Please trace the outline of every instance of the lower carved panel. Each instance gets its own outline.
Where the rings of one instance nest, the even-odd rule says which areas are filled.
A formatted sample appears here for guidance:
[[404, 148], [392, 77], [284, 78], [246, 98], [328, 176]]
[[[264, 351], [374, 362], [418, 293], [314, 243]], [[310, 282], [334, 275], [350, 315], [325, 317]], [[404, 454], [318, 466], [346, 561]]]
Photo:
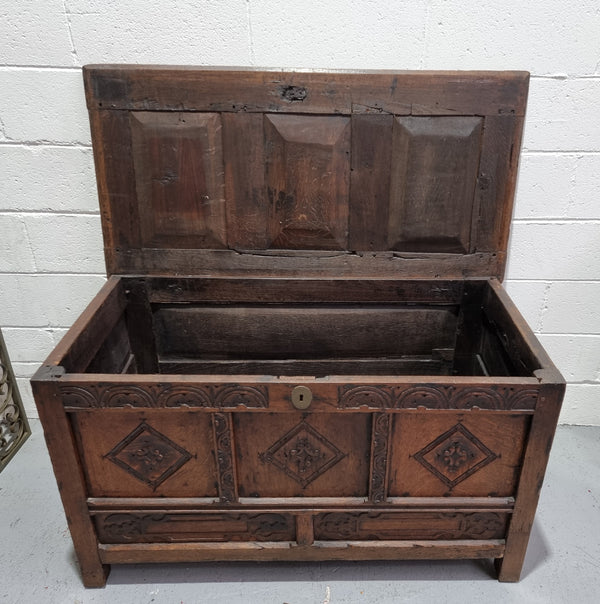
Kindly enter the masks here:
[[95, 522], [100, 542], [106, 543], [134, 543], [214, 542], [237, 541], [291, 541], [295, 539], [295, 523], [292, 514], [276, 513], [199, 513], [195, 512], [169, 513], [100, 513], [95, 516]]
[[314, 521], [314, 534], [316, 540], [413, 540], [498, 539], [503, 538], [507, 527], [508, 515], [494, 512], [330, 512], [316, 515]]

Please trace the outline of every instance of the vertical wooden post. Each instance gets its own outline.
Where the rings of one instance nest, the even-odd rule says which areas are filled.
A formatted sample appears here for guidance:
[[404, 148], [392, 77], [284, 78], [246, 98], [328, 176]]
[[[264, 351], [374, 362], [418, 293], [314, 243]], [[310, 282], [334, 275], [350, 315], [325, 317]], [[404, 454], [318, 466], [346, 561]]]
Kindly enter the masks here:
[[311, 546], [314, 542], [314, 538], [313, 517], [312, 513], [298, 513], [296, 516], [296, 540], [299, 546]]
[[136, 361], [137, 373], [158, 373], [159, 369], [153, 323], [153, 319], [145, 279], [128, 279], [125, 283], [126, 294], [128, 301], [125, 314], [131, 349]]
[[374, 413], [372, 420], [371, 457], [370, 462], [370, 473], [369, 500], [374, 503], [382, 503], [386, 501], [388, 485], [388, 465], [390, 446], [390, 438], [392, 422], [392, 415], [388, 413]]
[[521, 473], [514, 510], [507, 534], [504, 558], [495, 559], [499, 582], [515, 582], [519, 580], [538, 501], [542, 486], [550, 450], [552, 445], [565, 388], [565, 384], [547, 383], [542, 386], [531, 427]]
[[99, 556], [97, 536], [89, 514], [86, 502], [87, 495], [84, 475], [70, 423], [64, 410], [58, 389], [58, 380], [63, 368], [44, 366], [33, 377], [31, 383], [40, 419], [44, 429], [44, 434], [72, 538], [79, 563], [83, 582], [86, 587], [104, 587], [110, 567], [102, 564]]
[[232, 423], [231, 413], [214, 413], [212, 417], [218, 478], [218, 489], [221, 503], [231, 503], [237, 501], [238, 497], [237, 482], [235, 463]]

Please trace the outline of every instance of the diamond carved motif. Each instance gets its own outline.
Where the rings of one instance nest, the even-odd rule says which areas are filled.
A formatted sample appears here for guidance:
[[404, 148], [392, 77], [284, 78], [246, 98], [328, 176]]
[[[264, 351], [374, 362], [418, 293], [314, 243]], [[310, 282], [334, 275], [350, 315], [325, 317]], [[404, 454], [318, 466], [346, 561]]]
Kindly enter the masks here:
[[414, 455], [415, 459], [449, 487], [450, 489], [496, 459], [498, 455], [494, 453], [461, 424], [457, 424]]
[[155, 489], [163, 482], [185, 464], [192, 457], [190, 453], [144, 422], [142, 422], [139, 426], [112, 449], [106, 456], [111, 461], [139, 480]]
[[307, 423], [303, 421], [287, 433], [275, 443], [265, 452], [260, 454], [260, 458], [263, 463], [271, 463], [305, 487], [344, 458], [345, 454], [326, 438]]

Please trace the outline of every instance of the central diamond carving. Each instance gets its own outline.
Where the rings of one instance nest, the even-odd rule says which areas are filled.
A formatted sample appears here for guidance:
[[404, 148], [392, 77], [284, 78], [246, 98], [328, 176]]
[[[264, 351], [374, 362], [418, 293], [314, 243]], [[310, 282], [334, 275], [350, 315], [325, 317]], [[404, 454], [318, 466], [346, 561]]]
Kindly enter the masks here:
[[345, 455], [331, 442], [307, 423], [303, 421], [287, 433], [275, 443], [265, 452], [258, 455], [263, 463], [271, 463], [305, 487], [341, 460]]
[[159, 485], [186, 463], [191, 457], [190, 453], [150, 426], [143, 421], [139, 426], [112, 449], [106, 456], [111, 461], [138, 479], [146, 483], [155, 489]]
[[447, 485], [450, 489], [499, 457], [494, 453], [461, 424], [457, 424], [414, 455], [415, 459]]

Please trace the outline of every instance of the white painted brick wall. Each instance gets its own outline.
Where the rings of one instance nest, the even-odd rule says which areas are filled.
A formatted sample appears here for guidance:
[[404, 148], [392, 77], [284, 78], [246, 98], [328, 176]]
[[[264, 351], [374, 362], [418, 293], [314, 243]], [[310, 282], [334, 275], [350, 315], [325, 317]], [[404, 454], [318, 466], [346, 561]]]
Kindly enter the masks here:
[[278, 66], [290, 68], [520, 69], [533, 72], [507, 275], [507, 288], [569, 381], [562, 422], [600, 424], [600, 125], [600, 6], [596, 0], [550, 1], [543, 4], [513, 0], [464, 3], [457, 0], [419, 0], [383, 4], [376, 0], [279, 2], [263, 0], [185, 0], [174, 3], [120, 2], [116, 0], [0, 0], [0, 320], [29, 413], [35, 414], [27, 379], [103, 283], [103, 257], [89, 132], [80, 69], [82, 63], [111, 62]]

